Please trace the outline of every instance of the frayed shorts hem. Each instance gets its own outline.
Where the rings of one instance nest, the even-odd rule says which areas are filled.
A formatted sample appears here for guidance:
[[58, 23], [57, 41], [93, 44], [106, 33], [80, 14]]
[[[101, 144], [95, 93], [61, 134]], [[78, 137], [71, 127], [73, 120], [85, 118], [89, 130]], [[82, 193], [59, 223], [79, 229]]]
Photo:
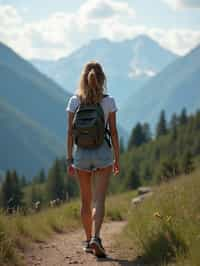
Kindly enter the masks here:
[[106, 168], [110, 166], [113, 166], [113, 163], [110, 163], [99, 167], [95, 167], [92, 169], [82, 168], [73, 164], [73, 166], [76, 170], [87, 171], [85, 172], [90, 172], [102, 169]]

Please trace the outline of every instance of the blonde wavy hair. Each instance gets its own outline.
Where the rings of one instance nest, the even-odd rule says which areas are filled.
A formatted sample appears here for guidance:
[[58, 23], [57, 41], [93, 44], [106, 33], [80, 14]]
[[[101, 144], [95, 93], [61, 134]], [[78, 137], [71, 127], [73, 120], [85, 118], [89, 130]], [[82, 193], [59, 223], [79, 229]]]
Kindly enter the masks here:
[[81, 103], [90, 104], [94, 104], [98, 103], [102, 100], [103, 96], [103, 95], [106, 91], [106, 77], [102, 67], [99, 62], [93, 61], [89, 61], [84, 67], [81, 74], [79, 86], [77, 91], [77, 95], [79, 96]]

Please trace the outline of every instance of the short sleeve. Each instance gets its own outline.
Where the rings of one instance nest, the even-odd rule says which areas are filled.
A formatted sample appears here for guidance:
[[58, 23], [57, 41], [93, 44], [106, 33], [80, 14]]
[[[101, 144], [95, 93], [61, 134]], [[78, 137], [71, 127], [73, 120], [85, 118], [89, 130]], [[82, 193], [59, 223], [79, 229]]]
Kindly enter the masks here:
[[116, 112], [118, 109], [114, 98], [110, 96], [110, 112]]
[[76, 109], [77, 108], [79, 103], [77, 97], [76, 96], [72, 96], [72, 98], [71, 96], [68, 102], [67, 106], [65, 110], [68, 111], [69, 111], [74, 113]]

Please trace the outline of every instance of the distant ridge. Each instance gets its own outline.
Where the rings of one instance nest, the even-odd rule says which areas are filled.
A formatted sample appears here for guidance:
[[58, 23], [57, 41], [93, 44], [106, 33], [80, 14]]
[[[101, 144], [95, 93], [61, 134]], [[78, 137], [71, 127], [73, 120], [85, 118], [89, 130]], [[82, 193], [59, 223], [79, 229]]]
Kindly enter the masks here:
[[54, 97], [59, 100], [60, 100], [67, 95], [67, 92], [52, 79], [43, 74], [36, 69], [30, 62], [26, 60], [15, 52], [15, 51], [6, 45], [1, 42], [0, 43], [0, 57], [1, 59], [0, 64], [4, 65], [8, 67], [13, 70], [22, 77], [23, 77], [30, 80], [36, 84], [42, 87], [43, 90], [46, 90], [46, 93], [50, 96]]
[[137, 121], [147, 121], [154, 127], [159, 115], [161, 109], [165, 109], [167, 117], [170, 117], [173, 112], [179, 113], [184, 106], [189, 112], [193, 112], [200, 108], [200, 45], [199, 45], [186, 55], [177, 59], [177, 60], [169, 65], [162, 71], [143, 86], [137, 93], [133, 93], [120, 113], [120, 121], [123, 121], [123, 125], [130, 130]]
[[167, 65], [176, 59], [177, 55], [162, 47], [156, 42], [147, 36], [145, 35], [140, 35], [133, 39], [117, 42], [111, 41], [104, 38], [90, 41], [89, 43], [74, 51], [68, 56], [52, 62], [43, 60], [32, 60], [32, 63], [41, 71], [51, 77], [52, 77], [60, 84], [69, 91], [74, 92], [77, 86], [79, 78], [83, 65], [87, 62], [94, 59], [100, 62], [104, 67], [108, 82], [108, 90], [116, 99], [120, 108], [133, 92], [138, 90], [150, 78], [155, 75]]

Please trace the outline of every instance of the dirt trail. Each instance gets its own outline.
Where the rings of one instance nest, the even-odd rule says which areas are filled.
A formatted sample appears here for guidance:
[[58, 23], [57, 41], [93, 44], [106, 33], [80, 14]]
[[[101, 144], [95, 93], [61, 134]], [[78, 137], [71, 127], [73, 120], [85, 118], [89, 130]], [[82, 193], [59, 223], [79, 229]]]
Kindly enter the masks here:
[[108, 258], [104, 259], [97, 259], [94, 255], [90, 254], [86, 254], [82, 249], [82, 240], [85, 240], [83, 230], [79, 230], [65, 234], [56, 235], [51, 241], [45, 243], [39, 244], [33, 244], [30, 249], [27, 250], [25, 256], [26, 266], [63, 266], [70, 265], [83, 266], [88, 265], [93, 266], [97, 265], [108, 266], [123, 265], [125, 266], [136, 265], [135, 263], [120, 259], [117, 254], [118, 253], [116, 248], [114, 249], [112, 248], [113, 238], [115, 235], [120, 233], [124, 226], [126, 222], [112, 222], [108, 223], [104, 223], [102, 229], [103, 243], [108, 254]]

